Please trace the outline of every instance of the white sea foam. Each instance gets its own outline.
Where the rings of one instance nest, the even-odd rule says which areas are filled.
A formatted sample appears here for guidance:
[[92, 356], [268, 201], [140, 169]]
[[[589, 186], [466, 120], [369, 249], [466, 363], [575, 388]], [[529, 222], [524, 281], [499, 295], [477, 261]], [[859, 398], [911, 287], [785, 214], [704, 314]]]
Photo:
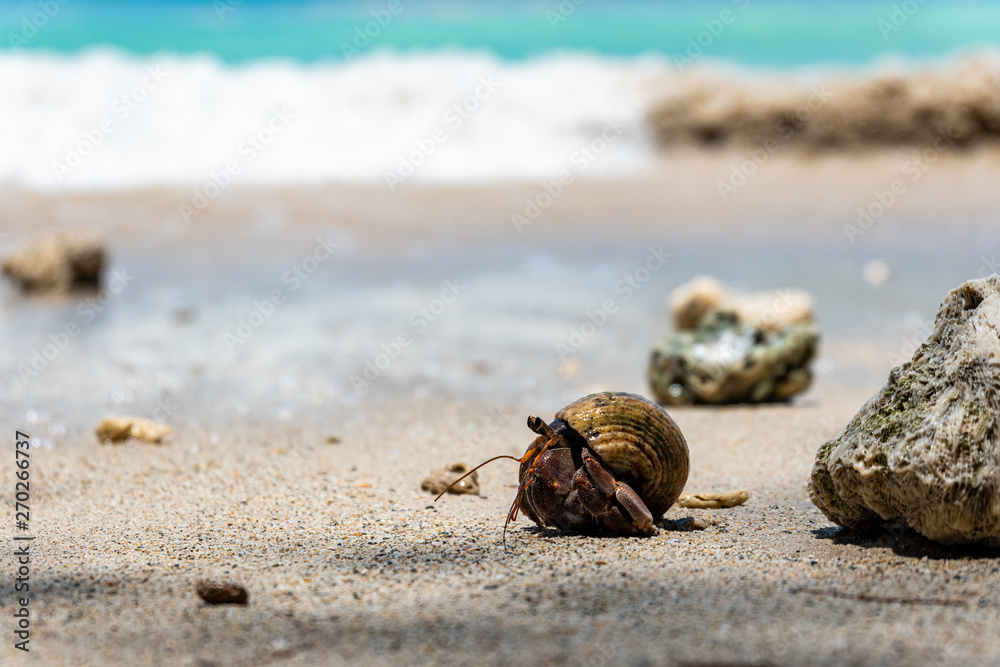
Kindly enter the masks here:
[[[305, 65], [282, 60], [228, 67], [210, 56], [159, 55], [142, 58], [107, 50], [92, 50], [76, 56], [32, 53], [0, 53], [0, 183], [43, 190], [119, 189], [161, 185], [197, 185], [226, 178], [227, 167], [233, 182], [252, 185], [338, 182], [407, 185], [412, 183], [554, 178], [561, 171], [615, 176], [646, 167], [656, 156], [644, 119], [652, 96], [670, 70], [668, 62], [652, 58], [623, 60], [576, 54], [554, 55], [522, 62], [503, 61], [485, 54], [453, 53], [418, 55], [375, 54], [354, 61]], [[591, 157], [580, 152], [591, 144]]]

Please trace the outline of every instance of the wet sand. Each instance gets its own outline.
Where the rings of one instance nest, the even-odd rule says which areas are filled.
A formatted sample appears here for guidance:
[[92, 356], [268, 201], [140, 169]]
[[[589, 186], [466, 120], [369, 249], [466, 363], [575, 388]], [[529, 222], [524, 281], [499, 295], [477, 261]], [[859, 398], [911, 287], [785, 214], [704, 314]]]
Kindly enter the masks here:
[[[713, 192], [735, 159], [722, 154], [675, 162], [631, 182], [599, 182], [571, 189], [520, 235], [509, 218], [539, 186], [411, 189], [394, 198], [357, 188], [244, 193], [213, 204], [195, 229], [171, 218], [178, 197], [167, 192], [59, 197], [12, 192], [1, 223], [14, 243], [39, 227], [95, 226], [113, 239], [112, 269], [136, 276], [38, 377], [22, 383], [17, 370], [67, 320], [78, 318], [84, 294], [27, 301], [3, 286], [5, 425], [36, 437], [32, 455], [32, 653], [24, 657], [5, 642], [0, 655], [13, 664], [401, 664], [1000, 664], [998, 555], [971, 549], [946, 550], [907, 533], [859, 537], [841, 533], [810, 504], [804, 488], [816, 449], [839, 430], [916, 342], [948, 289], [986, 269], [997, 249], [995, 218], [999, 204], [988, 185], [998, 156], [980, 151], [940, 161], [853, 244], [842, 225], [900, 170], [900, 154], [782, 160], [766, 167], [726, 203]], [[648, 393], [642, 376], [648, 348], [668, 330], [664, 309], [668, 290], [701, 271], [751, 289], [796, 285], [813, 291], [824, 335], [815, 384], [789, 406], [671, 409], [691, 448], [690, 492], [747, 488], [751, 501], [731, 510], [671, 510], [667, 518], [705, 517], [712, 525], [700, 532], [665, 529], [650, 539], [587, 538], [537, 529], [522, 517], [501, 541], [502, 523], [516, 488], [515, 464], [500, 461], [481, 471], [482, 497], [446, 497], [436, 503], [418, 487], [426, 475], [443, 464], [522, 452], [532, 438], [523, 421], [529, 413], [547, 417], [572, 399], [599, 388]], [[361, 396], [348, 379], [399, 332], [414, 332], [411, 314], [428, 305], [455, 276], [468, 287]], [[175, 431], [161, 446], [100, 446], [91, 431], [106, 413], [151, 414], [159, 407]], [[228, 351], [223, 336], [276, 286], [288, 289], [288, 300], [247, 340]], [[564, 364], [554, 348], [609, 294], [621, 309]], [[333, 234], [343, 250], [294, 291], [281, 275], [312, 252], [319, 234]], [[236, 579], [250, 591], [246, 607], [208, 607], [194, 593], [200, 578]], [[672, 259], [627, 300], [613, 287], [661, 243]], [[886, 258], [896, 275], [884, 286], [866, 284], [862, 269], [872, 258]], [[2, 612], [8, 632], [11, 604], [4, 596]], [[12, 484], [0, 496], [10, 507]]]

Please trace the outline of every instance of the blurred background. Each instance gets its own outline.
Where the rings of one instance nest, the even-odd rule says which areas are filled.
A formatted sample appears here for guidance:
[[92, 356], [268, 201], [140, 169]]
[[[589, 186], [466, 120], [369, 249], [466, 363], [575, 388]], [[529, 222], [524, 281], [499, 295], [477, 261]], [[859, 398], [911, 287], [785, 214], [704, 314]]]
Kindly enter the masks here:
[[[28, 297], [3, 284], [3, 400], [54, 434], [90, 430], [95, 412], [127, 411], [200, 428], [208, 422], [316, 420], [356, 429], [375, 406], [432, 398], [514, 404], [546, 412], [590, 389], [610, 387], [643, 392], [648, 349], [670, 328], [664, 309], [669, 290], [703, 272], [746, 290], [798, 286], [813, 293], [825, 339], [816, 377], [875, 389], [903, 352], [921, 341], [944, 293], [965, 279], [995, 271], [995, 140], [1000, 131], [1000, 6], [989, 2], [761, 1], [262, 2], [255, 0], [136, 2], [36, 0], [0, 3], [0, 252], [5, 255], [47, 233], [85, 229], [101, 236], [110, 258], [100, 291]], [[640, 283], [628, 282], [656, 251], [670, 259]], [[586, 337], [579, 330], [609, 298], [616, 308]]]
[[[40, 0], [0, 4], [0, 79], [4, 88], [0, 182], [45, 190], [115, 189], [198, 183], [233, 159], [243, 162], [239, 182], [265, 185], [342, 182], [384, 184], [393, 172], [405, 182], [487, 182], [499, 179], [550, 177], [613, 116], [622, 124], [620, 137], [592, 166], [593, 173], [621, 176], [648, 167], [657, 155], [645, 117], [658, 99], [721, 77], [729, 86], [776, 72], [806, 80], [838, 72], [895, 70], [992, 53], [1000, 37], [1000, 7], [988, 2], [927, 3], [849, 0], [816, 3], [766, 0], [685, 1], [441, 2], [262, 2], [255, 0], [120, 3], [85, 0]], [[264, 150], [244, 145], [248, 136], [261, 132], [282, 108], [288, 115]]]

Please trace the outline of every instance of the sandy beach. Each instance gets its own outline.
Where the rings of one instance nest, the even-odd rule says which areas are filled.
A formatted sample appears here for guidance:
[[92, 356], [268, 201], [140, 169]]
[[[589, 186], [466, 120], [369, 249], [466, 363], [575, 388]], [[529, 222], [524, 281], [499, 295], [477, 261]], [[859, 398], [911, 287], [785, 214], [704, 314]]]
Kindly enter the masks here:
[[[807, 500], [803, 486], [826, 422], [845, 422], [864, 394], [819, 386], [803, 406], [672, 410], [691, 444], [693, 470], [688, 489], [748, 488], [750, 503], [730, 510], [671, 510], [667, 518], [703, 517], [712, 523], [703, 533], [663, 530], [654, 538], [588, 538], [540, 530], [521, 520], [509, 530], [507, 551], [500, 545], [502, 519], [515, 491], [513, 464], [499, 463], [482, 471], [483, 497], [446, 497], [436, 504], [416, 484], [437, 462], [454, 460], [464, 424], [491, 409], [487, 405], [416, 403], [386, 406], [386, 420], [327, 446], [323, 433], [291, 427], [224, 432], [214, 444], [209, 433], [181, 429], [166, 446], [107, 447], [84, 441], [36, 456], [37, 471], [33, 660], [39, 664], [567, 664], [991, 664], [1000, 658], [992, 629], [998, 618], [995, 556], [968, 550], [944, 550], [911, 535], [844, 538]], [[237, 579], [251, 594], [247, 607], [209, 607], [196, 598], [194, 584], [199, 579]], [[517, 453], [526, 431], [511, 407], [508, 420], [485, 438], [483, 452]], [[427, 426], [423, 434], [407, 433], [406, 424], [419, 420]]]
[[[1000, 156], [979, 149], [940, 158], [856, 239], [845, 231], [900, 174], [906, 150], [856, 155], [778, 156], [724, 201], [717, 188], [746, 157], [739, 152], [679, 154], [633, 179], [580, 182], [519, 233], [511, 218], [539, 193], [540, 184], [405, 188], [392, 198], [375, 189], [341, 187], [229, 192], [189, 224], [178, 218], [176, 191], [50, 195], [10, 190], [0, 220], [8, 244], [32, 239], [37, 229], [91, 228], [110, 240], [111, 269], [132, 277], [87, 320], [87, 293], [29, 299], [2, 287], [4, 428], [31, 434], [31, 654], [3, 642], [4, 665], [271, 665], [318, 664], [1000, 665], [998, 555], [973, 548], [944, 548], [906, 531], [859, 537], [838, 530], [809, 502], [805, 487], [817, 448], [836, 433], [918, 343], [949, 288], [995, 269], [997, 200], [991, 185]], [[523, 452], [533, 437], [523, 422], [530, 413], [549, 419], [563, 404], [598, 389], [648, 393], [643, 374], [651, 345], [668, 332], [666, 293], [701, 272], [751, 290], [797, 286], [813, 292], [823, 336], [813, 387], [787, 405], [669, 409], [691, 446], [690, 492], [747, 489], [749, 503], [726, 510], [670, 509], [669, 523], [653, 538], [590, 538], [539, 529], [522, 517], [500, 541], [504, 517], [516, 490], [516, 464], [503, 460], [481, 470], [482, 496], [433, 497], [419, 489], [422, 478], [443, 465]], [[174, 429], [163, 445], [100, 446], [92, 430], [109, 413], [160, 417]], [[609, 297], [621, 307], [567, 362], [556, 351], [590, 310]], [[194, 592], [199, 579], [233, 579], [249, 590], [247, 606], [206, 606]], [[351, 379], [403, 332], [414, 339], [362, 393]], [[614, 286], [661, 246], [670, 261], [626, 299]], [[83, 331], [34, 375], [20, 371], [68, 321]], [[280, 288], [273, 315], [237, 343], [239, 321]], [[323, 238], [337, 246], [331, 260], [292, 280]], [[885, 260], [894, 275], [874, 286], [862, 274], [872, 259]], [[3, 458], [3, 505], [13, 506], [13, 453]], [[439, 314], [433, 308], [452, 280], [459, 297]], [[685, 531], [678, 521], [692, 516], [711, 524], [703, 531]], [[1, 613], [8, 638], [13, 605], [5, 593]]]

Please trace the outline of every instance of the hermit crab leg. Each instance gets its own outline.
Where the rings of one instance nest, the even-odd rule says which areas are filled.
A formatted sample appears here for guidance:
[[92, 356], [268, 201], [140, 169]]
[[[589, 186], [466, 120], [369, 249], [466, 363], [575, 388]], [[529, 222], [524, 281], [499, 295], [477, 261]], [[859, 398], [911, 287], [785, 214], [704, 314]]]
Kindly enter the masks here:
[[[528, 427], [541, 436], [534, 441], [520, 461], [522, 464], [532, 460], [532, 465], [526, 470], [514, 501], [508, 513], [502, 533], [502, 542], [506, 550], [505, 536], [509, 523], [516, 520], [520, 505], [528, 488], [534, 480], [535, 461], [555, 443], [563, 440], [562, 434], [555, 431], [541, 417], [529, 416], [527, 420]], [[544, 445], [539, 448], [539, 442], [545, 439]]]

